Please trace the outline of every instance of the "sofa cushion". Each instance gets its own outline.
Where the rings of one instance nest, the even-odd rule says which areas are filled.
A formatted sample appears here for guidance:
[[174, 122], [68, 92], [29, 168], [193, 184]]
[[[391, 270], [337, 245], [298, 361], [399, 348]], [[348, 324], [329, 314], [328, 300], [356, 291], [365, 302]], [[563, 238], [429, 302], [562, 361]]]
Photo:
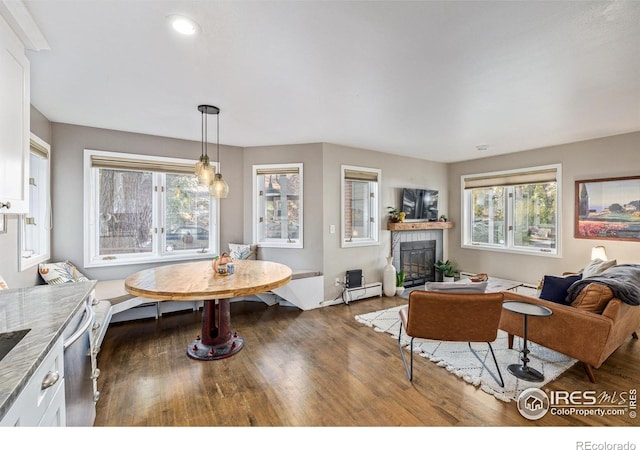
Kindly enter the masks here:
[[582, 271], [582, 278], [586, 278], [598, 275], [607, 269], [616, 265], [618, 260], [610, 260], [604, 261], [599, 259], [595, 259], [588, 264]]
[[77, 269], [72, 263], [68, 261], [62, 262], [39, 264], [39, 273], [42, 278], [47, 284], [52, 285], [67, 283], [90, 281], [80, 272]]
[[544, 276], [542, 283], [542, 287], [539, 298], [557, 303], [568, 305], [566, 300], [568, 288], [575, 282], [583, 277], [579, 274], [575, 275], [571, 275], [562, 277], [547, 275]]
[[425, 290], [428, 291], [447, 292], [452, 293], [484, 293], [489, 282], [486, 281], [482, 282], [425, 282]]
[[232, 259], [237, 260], [244, 260], [250, 255], [253, 250], [252, 245], [246, 244], [229, 243], [229, 255]]
[[583, 288], [571, 305], [577, 309], [592, 312], [600, 315], [604, 310], [609, 302], [614, 297], [612, 290], [607, 286], [597, 283], [591, 283]]

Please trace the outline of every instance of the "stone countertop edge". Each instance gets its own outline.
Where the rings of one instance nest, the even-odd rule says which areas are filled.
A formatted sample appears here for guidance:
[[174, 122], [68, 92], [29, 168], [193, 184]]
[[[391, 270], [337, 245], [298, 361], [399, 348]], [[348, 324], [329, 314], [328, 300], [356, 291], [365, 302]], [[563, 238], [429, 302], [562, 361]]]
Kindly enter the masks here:
[[81, 310], [84, 301], [95, 287], [96, 281], [91, 280], [86, 282], [68, 283], [57, 285], [40, 285], [31, 287], [0, 290], [0, 333], [27, 329], [31, 329], [24, 337], [0, 362], [0, 420], [5, 416], [34, 373], [77, 312]]

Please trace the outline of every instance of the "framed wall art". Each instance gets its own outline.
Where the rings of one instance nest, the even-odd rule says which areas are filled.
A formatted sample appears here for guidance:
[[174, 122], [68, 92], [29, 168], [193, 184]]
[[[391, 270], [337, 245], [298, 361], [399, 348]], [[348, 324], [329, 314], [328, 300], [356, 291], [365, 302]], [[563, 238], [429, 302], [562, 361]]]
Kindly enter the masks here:
[[640, 176], [628, 177], [585, 180], [575, 181], [575, 237], [584, 239], [640, 241]]

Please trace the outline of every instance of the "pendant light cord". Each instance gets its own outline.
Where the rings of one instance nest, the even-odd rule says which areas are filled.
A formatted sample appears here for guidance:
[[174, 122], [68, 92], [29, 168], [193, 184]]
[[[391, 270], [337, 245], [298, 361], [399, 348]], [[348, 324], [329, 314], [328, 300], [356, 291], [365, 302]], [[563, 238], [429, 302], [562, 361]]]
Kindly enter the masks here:
[[203, 138], [204, 154], [206, 156], [208, 156], [207, 145], [208, 138], [207, 127], [207, 115], [206, 110], [204, 113], [203, 111], [204, 121], [204, 140]]
[[204, 123], [204, 112], [201, 111], [201, 157], [200, 159], [203, 160], [204, 156], [204, 128], [205, 130]]

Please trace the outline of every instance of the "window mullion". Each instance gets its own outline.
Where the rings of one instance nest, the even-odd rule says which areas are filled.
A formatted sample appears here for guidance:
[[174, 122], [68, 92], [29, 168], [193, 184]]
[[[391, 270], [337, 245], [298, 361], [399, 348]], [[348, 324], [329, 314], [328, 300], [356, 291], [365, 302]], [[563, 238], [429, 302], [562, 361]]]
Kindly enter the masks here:
[[505, 212], [506, 210], [505, 225], [506, 229], [507, 237], [505, 245], [508, 248], [514, 248], [514, 237], [515, 223], [514, 219], [515, 215], [515, 191], [513, 186], [511, 186], [506, 188], [505, 201], [506, 205]]
[[167, 232], [166, 227], [165, 214], [166, 216], [166, 175], [163, 173], [156, 173], [154, 179], [154, 194], [152, 202], [152, 225], [154, 232], [153, 253], [158, 256], [163, 255], [166, 251], [165, 237]]

